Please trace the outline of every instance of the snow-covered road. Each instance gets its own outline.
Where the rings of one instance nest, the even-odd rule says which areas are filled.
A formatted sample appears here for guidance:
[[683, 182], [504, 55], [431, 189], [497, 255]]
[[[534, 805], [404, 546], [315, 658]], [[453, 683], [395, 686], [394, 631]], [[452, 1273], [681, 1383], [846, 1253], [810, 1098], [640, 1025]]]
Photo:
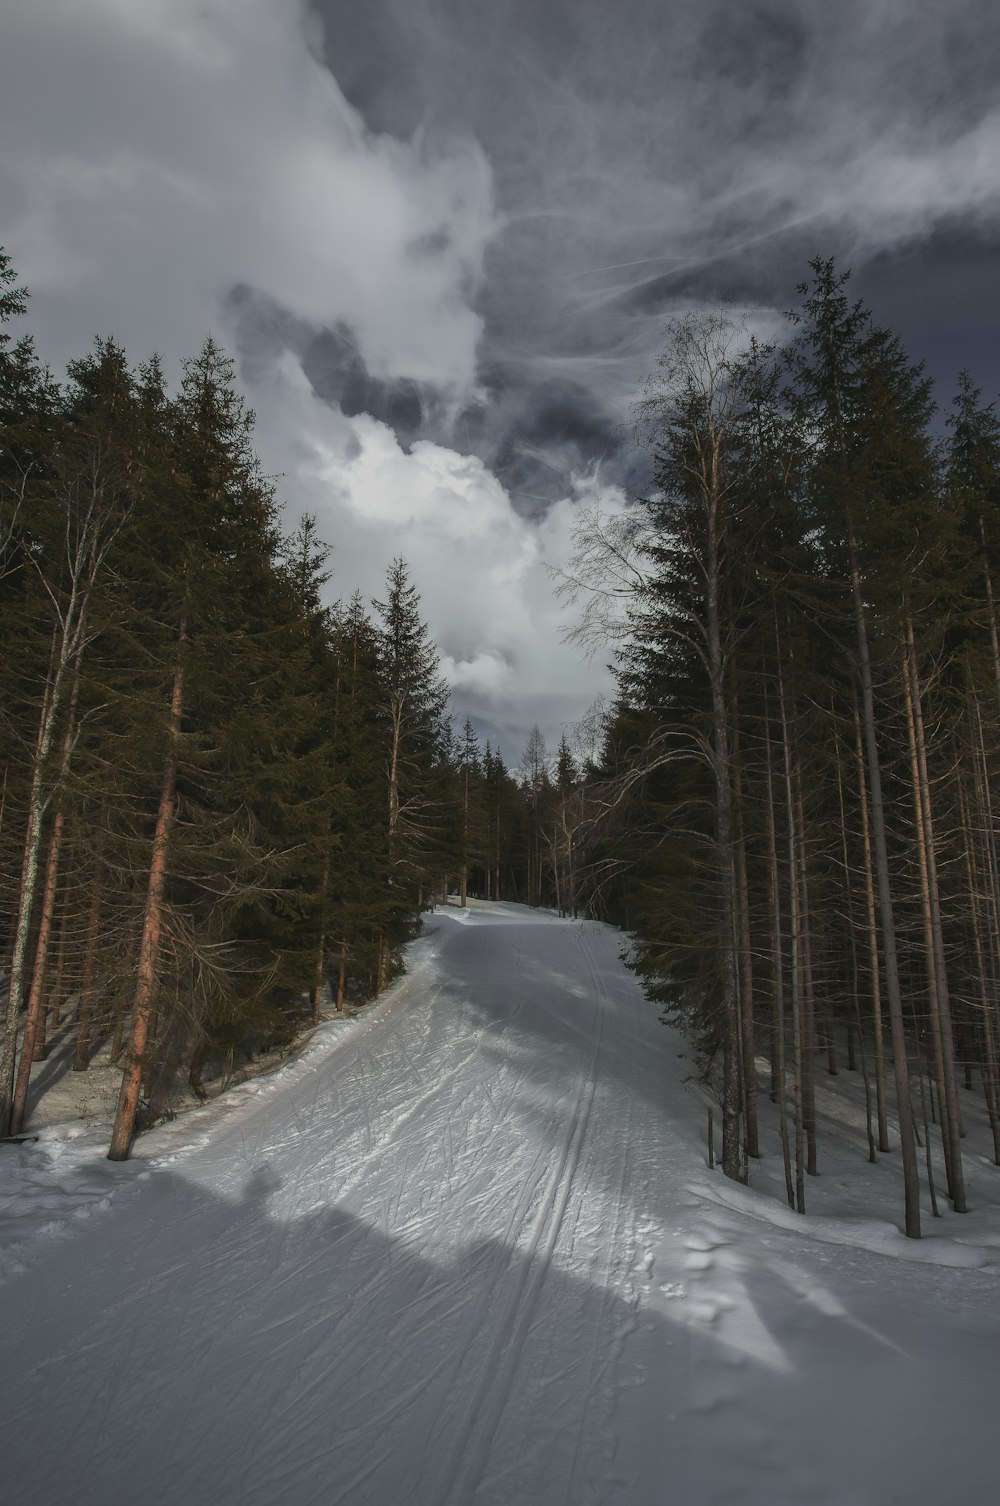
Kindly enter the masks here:
[[994, 1272], [915, 1263], [816, 1235], [705, 1168], [700, 1123], [675, 1034], [662, 1026], [619, 961], [612, 930], [499, 906], [432, 917], [404, 981], [349, 1032], [319, 1037], [296, 1064], [216, 1107], [145, 1137], [129, 1166], [92, 1168], [109, 1189], [88, 1218], [54, 1227], [0, 1291], [6, 1378], [1, 1476], [5, 1500], [59, 1506], [191, 1503], [412, 1506], [705, 1506], [709, 1503], [851, 1506], [987, 1501], [995, 1492], [994, 1422], [1000, 1366], [1000, 1292]]

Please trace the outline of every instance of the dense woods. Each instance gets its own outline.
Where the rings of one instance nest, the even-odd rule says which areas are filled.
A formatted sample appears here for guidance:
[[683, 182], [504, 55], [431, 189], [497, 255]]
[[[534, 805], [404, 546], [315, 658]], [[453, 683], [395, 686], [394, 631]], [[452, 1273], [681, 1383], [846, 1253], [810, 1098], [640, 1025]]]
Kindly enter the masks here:
[[43, 1061], [55, 1032], [72, 1033], [73, 1070], [86, 1073], [97, 1054], [121, 1065], [122, 1079], [110, 1155], [126, 1158], [137, 1127], [169, 1111], [181, 1090], [204, 1094], [254, 1054], [283, 1049], [327, 1007], [339, 1010], [379, 993], [401, 968], [401, 947], [419, 931], [421, 911], [448, 890], [540, 901], [543, 874], [563, 869], [571, 775], [565, 759], [558, 800], [541, 759], [527, 798], [495, 748], [481, 746], [470, 723], [456, 736], [432, 644], [403, 560], [389, 565], [383, 600], [326, 602], [329, 551], [310, 516], [286, 533], [278, 500], [253, 451], [253, 420], [236, 389], [231, 362], [211, 340], [186, 364], [179, 391], [170, 394], [155, 359], [135, 370], [113, 340], [99, 340], [57, 384], [10, 322], [25, 311], [26, 298], [6, 257], [0, 263], [0, 932], [3, 949], [3, 1034], [0, 1070], [0, 1134], [17, 1133], [24, 1125], [33, 1065]]
[[134, 369], [113, 340], [98, 340], [58, 384], [14, 329], [27, 300], [5, 256], [0, 262], [0, 919], [4, 970], [0, 1134], [23, 1127], [32, 1073], [56, 1032], [71, 1034], [75, 1072], [110, 1054], [123, 1074], [110, 1154], [125, 1158], [137, 1128], [168, 1111], [180, 1092], [209, 1093], [252, 1054], [283, 1049], [322, 1015], [377, 995], [397, 973], [422, 911], [446, 895], [514, 900], [617, 922], [649, 998], [686, 1029], [721, 1106], [723, 1171], [744, 1181], [759, 1150], [759, 1093], [775, 1105], [789, 1205], [801, 1212], [822, 1159], [816, 1109], [817, 1074], [857, 1071], [865, 1087], [864, 1154], [899, 1158], [906, 1233], [919, 1235], [923, 1194], [964, 1211], [962, 1093], [982, 1094], [1000, 1165], [1000, 872], [993, 778], [1000, 750], [1000, 651], [993, 586], [1000, 556], [1000, 416], [964, 374], [949, 412], [937, 415], [926, 376], [826, 260], [814, 260], [783, 347], [764, 347], [728, 312], [678, 318], [636, 407], [636, 435], [654, 463], [651, 493], [616, 516], [582, 515], [562, 590], [583, 607], [580, 637], [614, 650], [618, 692], [551, 751], [536, 727], [515, 771], [468, 720], [458, 729], [404, 561], [389, 564], [382, 600], [330, 599], [329, 549], [308, 515], [290, 529], [253, 449], [253, 425], [224, 352], [208, 340], [171, 394], [156, 359]]
[[[622, 520], [585, 519], [564, 589], [586, 602], [583, 630], [615, 637], [619, 694], [610, 718], [601, 778], [590, 781], [590, 798], [603, 812], [588, 834], [590, 901], [632, 934], [632, 961], [650, 995], [693, 1036], [722, 1108], [724, 1172], [742, 1180], [758, 1150], [758, 1091], [777, 1105], [789, 1205], [805, 1212], [807, 1178], [820, 1170], [815, 1077], [848, 1067], [864, 1076], [869, 1159], [891, 1151], [900, 1161], [906, 1234], [920, 1235], [921, 1177], [934, 1210], [940, 1197], [964, 1212], [962, 1091], [982, 1094], [1000, 1164], [998, 1049], [1000, 961], [1000, 874], [993, 779], [999, 749], [1000, 663], [994, 594], [1000, 536], [1000, 419], [965, 374], [944, 423], [936, 421], [929, 380], [826, 260], [814, 260], [783, 350], [763, 348], [728, 314], [691, 315], [670, 324], [657, 370], [637, 404], [638, 435], [653, 457], [655, 489]], [[941, 1143], [945, 1186], [935, 1187], [932, 1146]]]

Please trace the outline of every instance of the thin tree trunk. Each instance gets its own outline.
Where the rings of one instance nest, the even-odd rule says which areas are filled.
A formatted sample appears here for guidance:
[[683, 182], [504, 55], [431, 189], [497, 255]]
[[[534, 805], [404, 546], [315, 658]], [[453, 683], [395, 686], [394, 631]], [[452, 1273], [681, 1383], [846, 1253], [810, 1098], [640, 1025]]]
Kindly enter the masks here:
[[341, 941], [338, 963], [338, 980], [336, 1004], [337, 1013], [342, 1014], [344, 1009], [346, 982], [347, 958], [348, 949], [346, 941]]
[[721, 1034], [723, 1055], [723, 1102], [722, 1169], [726, 1176], [738, 1181], [743, 1176], [740, 1129], [743, 1089], [740, 1062], [740, 1030], [736, 972], [735, 895], [735, 868], [733, 842], [731, 733], [725, 690], [725, 661], [722, 638], [721, 603], [721, 527], [718, 468], [719, 460], [717, 436], [712, 436], [710, 477], [706, 484], [705, 501], [707, 532], [706, 571], [706, 630], [713, 727], [712, 752], [715, 795], [715, 830], [719, 913], [718, 936]]
[[906, 698], [914, 771], [914, 794], [919, 814], [918, 841], [924, 852], [922, 871], [931, 949], [927, 961], [934, 978], [933, 998], [937, 1020], [942, 1082], [939, 1086], [943, 1126], [947, 1126], [945, 1145], [948, 1191], [956, 1212], [967, 1212], [961, 1146], [961, 1127], [953, 1029], [944, 948], [933, 821], [921, 703], [921, 693], [912, 623], [906, 619]]
[[[997, 842], [992, 814], [992, 798], [989, 789], [989, 775], [978, 700], [973, 689], [974, 718], [970, 717], [971, 741], [973, 745], [973, 778], [976, 791], [977, 823], [982, 834], [979, 845], [983, 870], [983, 903], [986, 913], [986, 925], [992, 962], [992, 993], [995, 1001], [995, 981], [1000, 975], [1000, 864], [997, 859]], [[1000, 1083], [994, 1093], [1000, 1109]]]
[[60, 808], [55, 816], [50, 837], [34, 960], [19, 1062], [13, 1097], [10, 1132], [15, 1135], [20, 1133], [24, 1125], [32, 1064], [35, 1059], [35, 1047], [45, 1003], [44, 982], [51, 931], [64, 822], [64, 812]]
[[311, 1021], [312, 1025], [319, 1025], [321, 1016], [322, 992], [325, 981], [325, 937], [321, 936], [318, 943], [314, 974], [313, 985], [310, 991]]
[[49, 1029], [54, 1030], [60, 1026], [62, 1019], [62, 1009], [65, 998], [65, 984], [67, 959], [70, 945], [70, 918], [67, 907], [67, 891], [64, 885], [63, 901], [59, 929], [59, 938], [56, 950], [56, 961], [51, 989], [49, 991]]
[[0, 1136], [10, 1134], [13, 1106], [17, 1043], [21, 1010], [25, 992], [27, 956], [41, 857], [44, 817], [53, 791], [45, 792], [46, 773], [62, 701], [68, 662], [65, 655], [66, 634], [64, 630], [61, 653], [56, 633], [53, 634], [52, 663], [44, 689], [33, 761], [17, 912], [12, 947], [2, 1055], [0, 1059]]
[[388, 840], [390, 861], [394, 860], [400, 811], [399, 790], [399, 764], [402, 729], [403, 706], [397, 694], [392, 696], [390, 707], [390, 747], [388, 800], [389, 804]]
[[874, 877], [868, 809], [868, 798], [860, 715], [855, 701], [854, 715], [859, 794], [863, 846], [867, 928], [873, 1025], [878, 1146], [879, 1152], [886, 1153], [890, 1150], [886, 1096], [885, 1050], [881, 1000], [881, 980]]
[[[915, 811], [915, 823], [928, 1008], [927, 1016], [933, 1050], [928, 1062], [928, 1073], [932, 1062], [938, 1104], [945, 1105], [946, 1094], [941, 1043], [941, 1023], [938, 1002], [937, 977], [930, 917], [925, 836], [923, 821], [923, 808], [918, 789], [918, 776], [909, 680], [907, 675], [904, 680], [904, 689], [911, 763], [911, 780]], [[948, 1119], [943, 1114], [941, 1125], [942, 1143], [950, 1196], [951, 1194], [951, 1156], [950, 1127]], [[931, 1116], [936, 1124], [933, 1093], [931, 1099]]]
[[815, 1095], [816, 1010], [812, 956], [812, 934], [808, 868], [805, 839], [805, 823], [800, 774], [796, 768], [795, 781], [797, 793], [799, 836], [797, 845], [801, 878], [800, 949], [803, 983], [801, 1002], [802, 1066], [802, 1098], [803, 1124], [806, 1137], [807, 1172], [811, 1177], [818, 1174], [818, 1159]]
[[102, 810], [99, 819], [85, 945], [85, 953], [80, 991], [78, 997], [76, 1041], [72, 1071], [84, 1071], [89, 1070], [95, 998], [96, 963], [103, 889], [103, 853], [105, 836]]
[[796, 1212], [805, 1215], [804, 1127], [803, 1104], [803, 1072], [801, 936], [796, 852], [797, 840], [792, 766], [783, 678], [779, 653], [778, 687], [783, 742], [788, 854], [790, 921], [790, 973], [794, 1074], [794, 1107]]
[[67, 682], [77, 684], [81, 658], [87, 642], [87, 619], [89, 602], [107, 550], [120, 520], [107, 508], [103, 481], [92, 476], [88, 498], [82, 501], [66, 492], [66, 569], [59, 604], [55, 594], [48, 592], [56, 608], [50, 663], [43, 695], [31, 775], [19, 899], [14, 929], [2, 1056], [0, 1060], [0, 1134], [9, 1133], [13, 1103], [18, 1022], [27, 984], [26, 963], [41, 860], [43, 824], [50, 802], [59, 793], [60, 781], [48, 779], [49, 763], [67, 692]]
[[[921, 1109], [924, 1131], [925, 1160], [928, 1188], [933, 1218], [940, 1217], [936, 1196], [936, 1192], [932, 1156], [930, 1128], [928, 1123], [927, 1102], [927, 1091], [924, 1072], [918, 1072], [920, 1088]], [[925, 1052], [926, 1079], [929, 1083], [929, 1065], [926, 1061], [926, 1050]]]
[[[855, 906], [847, 839], [846, 811], [840, 739], [838, 735], [836, 743], [837, 786], [841, 841], [841, 857], [847, 901], [849, 946], [851, 961], [851, 990], [853, 1021], [856, 1031], [865, 1097], [866, 1115], [866, 1130], [870, 1163], [876, 1163], [876, 1148], [872, 1122], [872, 1096], [864, 1040], [859, 994], [859, 968], [855, 927]], [[847, 1026], [848, 1054], [848, 1071], [855, 1071], [854, 1031], [849, 1020]]]
[[49, 847], [42, 893], [34, 959], [25, 1020], [24, 1033], [11, 1110], [11, 1133], [19, 1134], [24, 1122], [31, 1071], [40, 1019], [45, 1006], [44, 980], [48, 956], [65, 819], [65, 787], [76, 737], [76, 719], [80, 674], [80, 657], [78, 652], [72, 667], [72, 684], [54, 794], [56, 808], [49, 840]]
[[184, 664], [187, 622], [181, 621], [170, 707], [168, 742], [150, 864], [145, 913], [139, 953], [130, 1042], [119, 1097], [109, 1153], [111, 1160], [127, 1160], [131, 1148], [144, 1070], [147, 1043], [153, 1019], [169, 847], [176, 817], [176, 787], [183, 708]]
[[897, 1093], [897, 1106], [904, 1180], [904, 1227], [907, 1237], [920, 1238], [919, 1175], [918, 1171], [901, 989], [899, 977], [895, 920], [889, 865], [879, 756], [877, 742], [873, 684], [857, 542], [852, 523], [849, 528], [850, 569], [862, 689], [862, 716], [868, 760], [875, 868], [881, 918], [883, 950]]
[[330, 822], [328, 818], [323, 871], [319, 899], [319, 910], [322, 928], [318, 941], [313, 985], [310, 991], [311, 1019], [313, 1025], [318, 1025], [320, 1021], [322, 991], [325, 981], [326, 949], [326, 928], [328, 912], [331, 866], [330, 847], [331, 841]]
[[463, 772], [463, 840], [462, 861], [460, 871], [460, 908], [467, 908], [468, 894], [468, 855], [469, 833], [469, 770], [466, 762]]
[[777, 878], [775, 866], [770, 864], [768, 891], [769, 938], [771, 966], [771, 978], [769, 1024], [769, 1095], [772, 1102], [778, 1104], [782, 1088], [783, 1046], [781, 1035], [783, 1027], [783, 967], [781, 925], [779, 910], [780, 899], [776, 886]]
[[124, 1051], [125, 1043], [125, 1031], [127, 1010], [124, 998], [120, 996], [115, 1007], [110, 1054], [110, 1060], [113, 1065], [118, 1066]]
[[980, 539], [983, 551], [983, 568], [992, 656], [995, 684], [997, 692], [998, 704], [1000, 706], [1000, 642], [998, 636], [993, 587], [987, 556], [985, 527], [981, 517], [979, 523]]
[[567, 878], [569, 894], [568, 902], [569, 912], [573, 919], [577, 919], [578, 911], [575, 864], [574, 857], [574, 837], [582, 816], [582, 812], [579, 801], [575, 808], [575, 818], [572, 824], [566, 822], [564, 806], [564, 828], [566, 845], [567, 865]]
[[779, 869], [771, 755], [770, 713], [765, 705], [766, 733], [766, 776], [769, 862], [770, 866], [772, 984], [771, 1076], [772, 1096], [779, 1108], [779, 1126], [787, 1200], [790, 1208], [795, 1209], [795, 1193], [792, 1177], [788, 1127], [785, 1079], [783, 960], [783, 949], [781, 924]]
[[760, 1156], [757, 1104], [756, 1054], [754, 1020], [753, 964], [749, 896], [742, 796], [742, 774], [738, 726], [734, 716], [733, 743], [734, 782], [734, 816], [736, 909], [741, 1045], [744, 1108], [747, 1155], [756, 1158]]
[[980, 897], [974, 875], [968, 812], [960, 778], [958, 788], [969, 911], [972, 931], [983, 1033], [983, 1061], [982, 1081], [994, 1147], [994, 1162], [1000, 1166], [1000, 1103], [998, 1099], [998, 1063], [991, 993], [987, 977], [980, 911]]

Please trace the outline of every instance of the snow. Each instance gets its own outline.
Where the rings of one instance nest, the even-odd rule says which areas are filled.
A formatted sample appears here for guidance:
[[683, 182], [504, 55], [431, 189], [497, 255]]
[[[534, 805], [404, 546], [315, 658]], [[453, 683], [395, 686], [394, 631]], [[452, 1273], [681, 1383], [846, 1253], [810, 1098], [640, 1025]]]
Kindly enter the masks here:
[[[822, 1097], [829, 1130], [807, 1220], [785, 1209], [773, 1124], [749, 1190], [706, 1168], [703, 1106], [677, 1034], [662, 1025], [617, 957], [621, 938], [609, 928], [500, 905], [437, 912], [411, 950], [409, 971], [380, 1003], [351, 1021], [324, 1024], [291, 1064], [141, 1138], [131, 1163], [111, 1165], [91, 1127], [53, 1127], [0, 1155], [0, 1313], [8, 1370], [3, 1480], [9, 1498], [58, 1503], [295, 1502], [297, 1506], [662, 1506], [877, 1506], [987, 1500], [995, 1488], [992, 1432], [1000, 1362], [998, 1170], [992, 1168], [969, 1094], [970, 1215], [942, 1217], [920, 1244], [903, 1239], [896, 1157], [867, 1168], [854, 1082], [832, 1078]], [[862, 1199], [842, 1186], [848, 1162]]]

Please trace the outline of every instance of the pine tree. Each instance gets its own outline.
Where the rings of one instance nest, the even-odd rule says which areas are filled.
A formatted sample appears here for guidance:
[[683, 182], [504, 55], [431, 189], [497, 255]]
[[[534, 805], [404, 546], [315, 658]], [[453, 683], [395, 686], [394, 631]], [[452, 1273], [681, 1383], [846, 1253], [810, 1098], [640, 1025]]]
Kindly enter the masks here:
[[[46, 459], [33, 487], [32, 540], [24, 566], [41, 612], [33, 615], [36, 641], [48, 639], [49, 653], [34, 660], [43, 677], [36, 691], [37, 718], [27, 765], [30, 772], [23, 813], [23, 853], [18, 894], [11, 925], [11, 959], [0, 1078], [0, 1126], [5, 1134], [22, 1115], [41, 1002], [39, 990], [32, 991], [32, 961], [28, 945], [40, 902], [43, 941], [49, 930], [51, 897], [41, 887], [48, 848], [51, 884], [55, 883], [63, 824], [62, 800], [76, 733], [75, 722], [85, 658], [95, 637], [94, 608], [108, 570], [110, 552], [134, 502], [129, 466], [134, 435], [129, 420], [135, 393], [122, 351], [113, 342], [99, 342], [92, 357], [69, 368], [73, 384]], [[16, 1095], [14, 1081], [18, 1018], [23, 1002], [29, 1002], [21, 1083]], [[45, 944], [37, 956], [40, 970], [45, 966]]]
[[477, 734], [470, 718], [466, 715], [461, 740], [457, 752], [456, 770], [459, 778], [460, 826], [460, 868], [459, 899], [462, 909], [467, 906], [471, 868], [481, 869], [483, 837], [481, 808], [482, 762]]
[[358, 593], [335, 613], [334, 633], [336, 705], [334, 747], [335, 797], [331, 824], [329, 933], [336, 965], [337, 1009], [343, 1009], [349, 989], [362, 996], [377, 992], [385, 951], [384, 938], [391, 930], [397, 915], [397, 899], [390, 883], [391, 872], [388, 839], [388, 780], [385, 756], [386, 732], [378, 630], [368, 615]]
[[407, 936], [410, 926], [409, 916], [423, 889], [435, 882], [433, 848], [443, 814], [432, 771], [439, 762], [445, 736], [448, 691], [439, 674], [437, 655], [419, 612], [419, 594], [410, 582], [404, 561], [396, 559], [387, 572], [385, 601], [373, 603], [380, 621], [379, 650], [386, 742], [385, 758], [388, 800], [388, 850], [393, 886], [399, 898], [399, 910], [390, 941], [393, 946]]
[[[284, 737], [299, 730], [289, 699], [277, 708], [262, 692], [283, 685], [284, 614], [274, 491], [262, 476], [251, 443], [253, 417], [235, 391], [231, 361], [209, 340], [198, 357], [187, 363], [178, 400], [172, 406], [172, 515], [153, 513], [144, 524], [158, 539], [164, 628], [158, 648], [165, 694], [159, 738], [162, 755], [126, 1063], [110, 1154], [116, 1160], [128, 1155], [142, 1091], [158, 1073], [168, 1089], [174, 1070], [201, 1032], [256, 1017], [281, 974], [280, 954], [247, 933], [249, 916], [261, 922], [264, 895], [280, 892], [287, 877], [281, 814], [296, 800], [288, 780], [297, 763]], [[184, 1008], [164, 1010], [169, 997], [184, 999]], [[273, 719], [250, 730], [254, 712]], [[173, 982], [181, 976], [194, 980], [194, 991]], [[157, 1029], [156, 1056], [151, 1052], [154, 1021]]]
[[813, 282], [801, 285], [803, 304], [791, 362], [801, 422], [815, 438], [811, 485], [817, 511], [827, 532], [828, 550], [844, 555], [854, 619], [862, 721], [870, 796], [873, 851], [894, 1062], [904, 1179], [906, 1233], [919, 1237], [920, 1216], [915, 1139], [898, 950], [896, 902], [892, 880], [872, 660], [870, 612], [873, 566], [891, 545], [898, 506], [908, 506], [926, 487], [928, 448], [925, 434], [930, 408], [929, 385], [920, 368], [911, 366], [896, 336], [877, 326], [864, 304], [849, 302], [845, 276], [837, 274], [832, 260], [816, 259], [812, 264]]

